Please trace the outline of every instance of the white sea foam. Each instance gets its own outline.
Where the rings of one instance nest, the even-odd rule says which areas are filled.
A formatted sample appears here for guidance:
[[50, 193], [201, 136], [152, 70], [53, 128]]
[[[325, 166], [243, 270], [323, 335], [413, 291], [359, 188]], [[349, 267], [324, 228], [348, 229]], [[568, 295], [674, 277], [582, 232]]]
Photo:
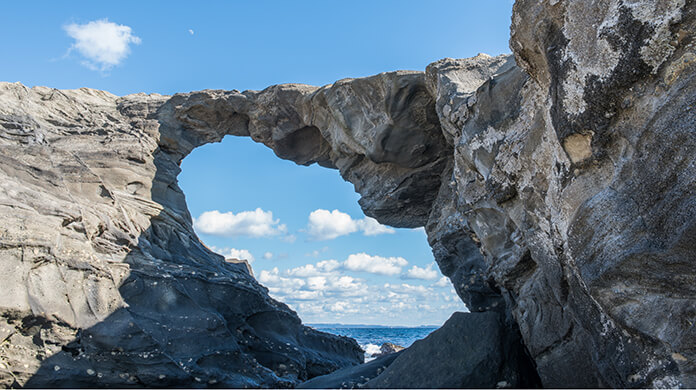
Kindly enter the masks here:
[[365, 362], [368, 362], [375, 359], [374, 355], [377, 354], [381, 353], [380, 346], [373, 344], [369, 343], [365, 345], [361, 345], [361, 347], [365, 352]]

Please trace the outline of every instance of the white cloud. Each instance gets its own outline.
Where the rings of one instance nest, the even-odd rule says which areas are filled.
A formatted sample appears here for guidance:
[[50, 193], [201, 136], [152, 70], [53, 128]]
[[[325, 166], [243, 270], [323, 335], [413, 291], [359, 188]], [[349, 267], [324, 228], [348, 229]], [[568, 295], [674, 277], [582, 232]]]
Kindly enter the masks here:
[[271, 252], [266, 252], [263, 254], [263, 258], [267, 260], [269, 260], [273, 258], [273, 253]]
[[317, 263], [317, 268], [318, 268], [323, 271], [328, 272], [335, 270], [340, 267], [340, 263], [338, 261], [334, 260], [324, 260]]
[[405, 283], [398, 284], [396, 285], [387, 283], [383, 286], [387, 289], [398, 292], [402, 293], [411, 294], [417, 294], [425, 296], [433, 293], [432, 289], [424, 286], [418, 285], [413, 285]]
[[326, 246], [325, 246], [319, 250], [314, 250], [310, 253], [306, 253], [305, 255], [317, 258], [323, 253], [328, 251], [330, 249]]
[[408, 261], [401, 257], [390, 257], [372, 256], [365, 253], [359, 253], [357, 254], [351, 254], [343, 264], [343, 267], [349, 270], [356, 271], [360, 271], [385, 275], [396, 275], [401, 273], [402, 268], [408, 264]]
[[324, 273], [332, 272], [340, 267], [340, 263], [335, 260], [324, 260], [315, 264], [308, 264], [288, 270], [287, 273], [288, 275], [300, 277], [310, 277], [320, 275]]
[[193, 29], [189, 29], [188, 31], [190, 35], [194, 35], [194, 30]]
[[106, 71], [119, 64], [130, 54], [130, 44], [141, 44], [141, 39], [133, 34], [130, 26], [120, 25], [108, 21], [108, 19], [102, 19], [83, 24], [70, 24], [64, 27], [68, 35], [75, 40], [68, 51], [76, 50], [85, 58], [84, 65], [93, 70], [97, 70]]
[[359, 231], [362, 231], [364, 235], [370, 236], [382, 234], [392, 234], [396, 231], [388, 227], [380, 224], [375, 219], [368, 217], [358, 220], [354, 220], [351, 216], [336, 209], [332, 211], [322, 209], [318, 209], [309, 214], [308, 231], [311, 238], [315, 240], [329, 240]]
[[439, 274], [437, 270], [433, 269], [434, 264], [432, 263], [425, 268], [422, 268], [415, 265], [408, 270], [404, 276], [406, 278], [412, 279], [433, 280], [437, 278]]
[[[293, 234], [289, 234], [281, 238], [281, 240], [282, 240], [289, 243], [293, 243], [296, 241], [297, 237]], [[286, 229], [285, 225], [281, 225], [280, 227], [282, 227], [284, 233], [286, 230]]]
[[438, 281], [434, 283], [434, 286], [441, 287], [446, 287], [451, 285], [450, 279], [445, 276], [442, 276]]
[[[316, 263], [304, 265], [282, 271], [277, 268], [261, 271], [258, 280], [269, 289], [272, 296], [286, 303], [300, 314], [305, 322], [331, 322], [389, 324], [436, 324], [444, 322], [454, 310], [467, 310], [462, 302], [454, 295], [445, 293], [432, 287], [421, 285], [417, 282], [392, 284], [375, 281], [370, 282], [366, 280], [343, 274], [347, 268], [345, 264], [349, 261], [324, 260]], [[379, 257], [360, 254], [374, 259]]]
[[221, 213], [217, 210], [203, 212], [199, 217], [194, 219], [194, 228], [201, 233], [227, 237], [245, 236], [256, 237], [263, 237], [284, 234], [287, 230], [286, 225], [280, 224], [278, 219], [273, 219], [272, 211], [265, 211], [259, 208], [253, 211], [244, 211], [236, 214], [232, 212]]
[[322, 209], [318, 209], [310, 213], [309, 218], [308, 231], [311, 237], [317, 240], [325, 240], [334, 239], [340, 236], [349, 234], [358, 230], [357, 224], [349, 215], [338, 210], [329, 211]]
[[255, 260], [254, 256], [246, 249], [226, 248], [218, 248], [214, 246], [211, 246], [210, 249], [226, 258], [243, 259], [247, 260], [250, 263]]
[[372, 236], [382, 234], [394, 234], [395, 230], [379, 223], [376, 219], [369, 217], [365, 217], [364, 219], [356, 221], [360, 230], [364, 232], [362, 233], [367, 236]]

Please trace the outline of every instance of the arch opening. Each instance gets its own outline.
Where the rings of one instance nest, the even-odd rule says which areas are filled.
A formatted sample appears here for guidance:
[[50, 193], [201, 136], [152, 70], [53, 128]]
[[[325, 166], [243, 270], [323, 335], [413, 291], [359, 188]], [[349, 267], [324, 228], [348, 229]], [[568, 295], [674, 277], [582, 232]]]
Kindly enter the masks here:
[[248, 260], [257, 280], [269, 289], [272, 296], [289, 305], [308, 325], [333, 324], [400, 326], [440, 325], [455, 311], [467, 310], [447, 278], [441, 274], [435, 262], [423, 228], [408, 229], [388, 227], [363, 214], [354, 187], [339, 176], [337, 171], [321, 167], [317, 164], [303, 166], [279, 158], [269, 149], [245, 137], [225, 136], [221, 143], [207, 144], [197, 148], [182, 161], [179, 184], [184, 192], [196, 233], [209, 248], [225, 257]]

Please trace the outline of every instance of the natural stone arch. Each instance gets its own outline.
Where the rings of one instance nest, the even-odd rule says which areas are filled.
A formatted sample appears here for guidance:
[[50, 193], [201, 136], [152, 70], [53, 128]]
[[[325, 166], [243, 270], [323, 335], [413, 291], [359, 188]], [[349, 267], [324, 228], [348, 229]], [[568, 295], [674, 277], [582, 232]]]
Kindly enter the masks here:
[[[190, 218], [175, 180], [180, 159], [195, 146], [220, 139], [226, 133], [251, 136], [287, 158], [337, 167], [362, 196], [361, 205], [368, 215], [392, 226], [425, 226], [442, 272], [454, 276], [455, 288], [473, 310], [500, 310], [510, 324], [517, 326], [544, 385], [554, 387], [694, 387], [696, 366], [693, 253], [696, 234], [696, 175], [694, 37], [696, 18], [693, 1], [654, 0], [586, 2], [517, 0], [513, 9], [511, 44], [518, 68], [506, 57], [438, 61], [427, 68], [425, 76], [416, 72], [387, 73], [364, 79], [346, 80], [321, 88], [297, 85], [276, 86], [260, 92], [208, 91], [172, 97], [134, 95], [121, 98], [95, 90], [63, 91], [1, 83], [2, 209], [8, 229], [2, 231], [2, 284], [10, 287], [0, 300], [4, 333], [15, 342], [1, 345], [3, 358], [19, 368], [23, 358], [35, 367], [40, 361], [39, 347], [67, 354], [80, 350], [66, 343], [81, 326], [98, 324], [124, 302], [118, 291], [129, 268], [123, 261], [130, 253], [144, 266], [158, 265], [155, 255], [165, 257], [179, 277], [178, 265], [196, 267], [221, 260], [198, 244], [191, 233]], [[77, 371], [63, 374], [89, 384], [94, 371], [75, 364]], [[272, 384], [279, 383], [277, 373], [259, 368], [258, 375]], [[580, 154], [570, 141], [579, 136], [586, 140]], [[270, 313], [284, 312], [280, 304], [266, 300]], [[291, 144], [318, 142], [313, 148], [278, 147]], [[412, 147], [405, 158], [392, 141]], [[247, 289], [265, 302], [262, 287]], [[21, 367], [12, 373], [27, 378], [32, 374]], [[187, 255], [178, 256], [166, 246], [170, 243]], [[55, 371], [44, 371], [43, 378], [55, 378]], [[134, 359], [118, 361], [142, 368]], [[35, 335], [44, 345], [31, 346]], [[113, 376], [112, 384], [127, 380]], [[434, 111], [441, 131], [435, 129]], [[230, 268], [226, 277], [238, 274]]]

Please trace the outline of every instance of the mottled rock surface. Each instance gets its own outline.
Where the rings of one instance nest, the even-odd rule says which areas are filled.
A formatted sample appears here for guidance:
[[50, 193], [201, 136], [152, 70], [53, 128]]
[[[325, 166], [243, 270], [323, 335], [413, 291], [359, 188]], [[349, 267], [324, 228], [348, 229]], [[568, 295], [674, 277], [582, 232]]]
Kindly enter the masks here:
[[[280, 158], [338, 169], [360, 194], [363, 211], [386, 225], [405, 227], [425, 226], [436, 260], [470, 310], [499, 316], [502, 344], [522, 366], [530, 356], [543, 385], [553, 387], [696, 387], [696, 46], [696, 3], [692, 0], [518, 0], [513, 9], [510, 56], [445, 59], [429, 65], [425, 72], [393, 72], [360, 79], [345, 79], [321, 88], [295, 84], [274, 86], [262, 91], [203, 91], [167, 97], [136, 95], [121, 98], [94, 90], [64, 91], [2, 83], [0, 94], [0, 217], [0, 279], [6, 290], [0, 297], [1, 329], [2, 384], [23, 383], [38, 369], [37, 384], [57, 374], [87, 385], [99, 374], [81, 354], [115, 368], [105, 376], [114, 384], [151, 384], [160, 371], [194, 385], [230, 374], [224, 383], [283, 385], [357, 361], [357, 346], [339, 338], [340, 355], [321, 343], [329, 336], [306, 332], [288, 307], [272, 300], [239, 265], [227, 264], [202, 246], [195, 237], [176, 177], [180, 161], [195, 147], [233, 135], [248, 136], [271, 147]], [[196, 358], [189, 362], [178, 349], [197, 348]], [[55, 370], [47, 356], [74, 364]], [[286, 341], [300, 351], [277, 352]], [[264, 328], [268, 317], [280, 318], [272, 329]], [[177, 330], [157, 329], [161, 324], [178, 326]], [[213, 350], [230, 357], [218, 360]]]
[[380, 347], [380, 353], [375, 356], [391, 354], [404, 350], [405, 348], [401, 346], [388, 342], [387, 343], [383, 343]]
[[159, 386], [288, 387], [308, 378], [362, 362], [362, 352], [354, 340], [322, 333], [301, 325], [298, 316], [285, 305], [270, 298], [266, 290], [251, 277], [246, 265], [229, 263], [203, 246], [194, 234], [183, 194], [176, 183], [181, 155], [163, 150], [157, 143], [168, 136], [155, 118], [156, 111], [169, 97], [154, 95], [133, 95], [120, 98], [105, 92], [85, 89], [67, 91], [2, 83], [0, 87], [0, 252], [0, 330], [0, 384], [5, 387], [21, 385], [30, 387]]

